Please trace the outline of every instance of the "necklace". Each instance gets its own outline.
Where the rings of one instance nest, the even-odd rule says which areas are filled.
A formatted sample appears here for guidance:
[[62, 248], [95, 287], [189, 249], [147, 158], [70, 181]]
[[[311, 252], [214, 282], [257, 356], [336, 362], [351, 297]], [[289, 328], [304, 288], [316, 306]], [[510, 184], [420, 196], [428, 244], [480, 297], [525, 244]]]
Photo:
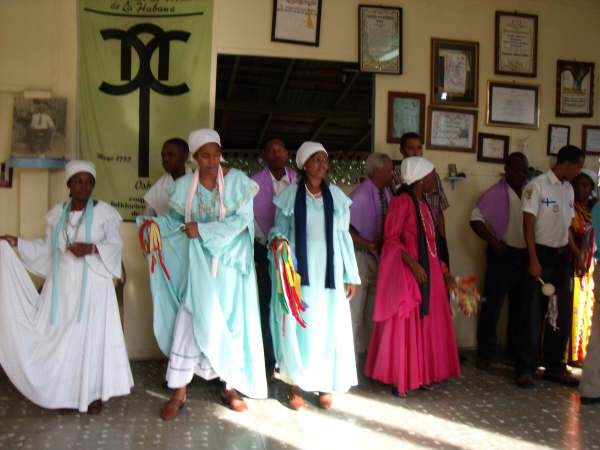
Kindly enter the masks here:
[[[63, 229], [65, 240], [65, 244], [67, 249], [73, 245], [73, 239], [76, 239], [76, 237], [83, 221], [85, 214], [85, 210], [82, 210], [79, 218], [74, 225], [71, 221], [71, 210], [69, 205], [69, 210], [67, 213], [67, 220], [64, 221]], [[69, 236], [68, 231], [68, 226], [74, 229], [73, 235]]]
[[[437, 258], [437, 248], [435, 244], [436, 240], [435, 233], [435, 227], [427, 206], [423, 209], [422, 202], [419, 202], [420, 213], [420, 217], [425, 233], [426, 237], [426, 241], [429, 253], [433, 258]], [[425, 213], [428, 218], [427, 224], [424, 218]], [[433, 244], [430, 243], [432, 240]]]
[[320, 191], [314, 194], [312, 193], [306, 184], [305, 183], [306, 190], [311, 197], [315, 200], [317, 200], [322, 197], [322, 191]]

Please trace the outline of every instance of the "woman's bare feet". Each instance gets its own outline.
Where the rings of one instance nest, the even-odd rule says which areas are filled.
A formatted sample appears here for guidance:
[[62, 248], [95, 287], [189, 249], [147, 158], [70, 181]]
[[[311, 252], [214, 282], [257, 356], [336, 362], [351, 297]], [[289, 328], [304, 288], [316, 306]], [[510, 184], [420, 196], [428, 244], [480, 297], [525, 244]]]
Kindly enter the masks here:
[[238, 412], [242, 412], [248, 409], [247, 405], [243, 399], [242, 399], [234, 388], [227, 390], [224, 387], [221, 391], [221, 397], [222, 401], [230, 406], [234, 411]]
[[303, 397], [302, 391], [297, 385], [292, 385], [290, 388], [290, 392], [288, 395], [288, 403], [291, 408], [295, 410], [301, 409], [305, 407], [305, 403]]
[[320, 392], [319, 395], [319, 406], [323, 409], [329, 409], [332, 405], [332, 393], [326, 393]]

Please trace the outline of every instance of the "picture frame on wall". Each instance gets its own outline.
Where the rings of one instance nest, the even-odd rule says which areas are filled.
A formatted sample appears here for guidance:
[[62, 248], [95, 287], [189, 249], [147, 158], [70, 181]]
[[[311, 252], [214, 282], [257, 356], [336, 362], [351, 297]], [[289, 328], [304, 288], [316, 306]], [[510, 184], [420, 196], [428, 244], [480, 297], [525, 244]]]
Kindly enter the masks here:
[[557, 84], [556, 91], [556, 116], [563, 117], [593, 117], [594, 76], [594, 63], [590, 62], [585, 62], [558, 60], [556, 79]]
[[447, 150], [474, 153], [477, 131], [477, 110], [466, 110], [428, 106], [428, 112], [427, 135], [427, 149]]
[[582, 128], [582, 148], [586, 154], [600, 154], [600, 126], [584, 125]]
[[488, 100], [486, 124], [492, 126], [498, 126], [539, 129], [540, 120], [540, 89], [538, 85], [533, 85], [488, 81]]
[[402, 92], [396, 92], [390, 91], [388, 94], [388, 110], [387, 143], [400, 143], [402, 135], [408, 132], [414, 132], [423, 138], [424, 134], [425, 108], [426, 99], [425, 94]]
[[501, 164], [504, 164], [508, 155], [509, 147], [509, 136], [505, 135], [492, 134], [488, 133], [479, 133], [478, 136], [477, 161]]
[[478, 84], [479, 46], [478, 42], [431, 38], [431, 104], [454, 106], [476, 107], [478, 103]]
[[496, 11], [495, 16], [495, 74], [531, 77], [537, 77], [537, 49], [538, 27], [538, 16], [531, 14], [523, 14], [515, 12]]
[[570, 136], [570, 126], [553, 124], [548, 124], [547, 154], [552, 156], [556, 156], [561, 148], [569, 144]]
[[402, 74], [402, 8], [384, 6], [358, 5], [358, 34], [359, 40], [358, 44], [359, 64], [360, 70], [364, 72], [370, 72], [392, 74]]
[[297, 1], [291, 0], [273, 0], [273, 11], [271, 41], [315, 46], [319, 45], [322, 0], [303, 0], [301, 5]]

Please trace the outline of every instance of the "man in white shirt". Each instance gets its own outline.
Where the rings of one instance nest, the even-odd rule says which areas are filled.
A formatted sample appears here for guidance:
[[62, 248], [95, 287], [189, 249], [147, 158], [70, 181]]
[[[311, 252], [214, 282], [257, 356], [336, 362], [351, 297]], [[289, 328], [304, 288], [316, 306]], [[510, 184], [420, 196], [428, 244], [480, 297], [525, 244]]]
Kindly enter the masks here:
[[[543, 354], [544, 378], [569, 386], [576, 386], [579, 382], [567, 370], [564, 360], [566, 348], [572, 330], [573, 297], [570, 280], [572, 269], [570, 262], [569, 246], [574, 244], [569, 230], [574, 213], [574, 193], [570, 182], [581, 170], [584, 160], [584, 154], [578, 147], [567, 145], [558, 152], [556, 165], [550, 170], [532, 180], [525, 189], [522, 200], [523, 226], [529, 259], [525, 301], [517, 357], [516, 382], [519, 387], [532, 387], [534, 383], [533, 378], [537, 365], [538, 348], [543, 324], [544, 328]], [[548, 309], [548, 298], [543, 295], [540, 288], [540, 281], [554, 284], [556, 291], [556, 300], [558, 315], [555, 328], [544, 320]]]
[[271, 139], [265, 144], [265, 148], [262, 154], [262, 158], [267, 167], [253, 176], [252, 178], [260, 187], [258, 194], [254, 197], [255, 237], [254, 254], [258, 288], [266, 373], [269, 380], [271, 380], [276, 365], [269, 322], [269, 308], [271, 297], [271, 283], [266, 243], [270, 229], [274, 226], [275, 206], [272, 199], [296, 180], [296, 172], [287, 166], [289, 155], [284, 143], [281, 139]]
[[147, 192], [144, 197], [146, 205], [145, 216], [157, 216], [166, 214], [170, 211], [169, 198], [166, 188], [177, 179], [191, 171], [186, 165], [189, 153], [188, 145], [186, 141], [180, 138], [172, 138], [164, 142], [161, 152], [162, 164], [166, 173], [157, 180]]
[[481, 195], [471, 215], [470, 225], [474, 232], [487, 243], [486, 258], [487, 263], [485, 280], [484, 299], [479, 316], [477, 332], [478, 349], [477, 356], [477, 367], [484, 370], [489, 368], [491, 360], [497, 350], [497, 336], [496, 331], [499, 317], [505, 298], [508, 293], [509, 305], [508, 349], [511, 354], [515, 352], [520, 316], [519, 310], [523, 302], [524, 284], [527, 267], [527, 251], [523, 233], [521, 207], [521, 195], [528, 176], [528, 160], [524, 154], [518, 152], [508, 155], [505, 166], [505, 174], [500, 180]]

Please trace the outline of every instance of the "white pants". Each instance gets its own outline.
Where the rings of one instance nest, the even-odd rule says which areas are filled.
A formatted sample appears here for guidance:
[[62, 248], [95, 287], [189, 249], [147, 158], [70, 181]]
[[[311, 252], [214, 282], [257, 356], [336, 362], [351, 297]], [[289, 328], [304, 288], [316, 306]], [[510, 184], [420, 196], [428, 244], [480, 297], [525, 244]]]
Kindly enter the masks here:
[[361, 281], [360, 285], [356, 286], [356, 292], [350, 304], [355, 350], [357, 356], [367, 351], [373, 326], [372, 317], [373, 311], [377, 278], [378, 260], [369, 252], [357, 249], [355, 252], [358, 269]]
[[218, 377], [207, 358], [199, 349], [195, 341], [193, 329], [193, 319], [191, 313], [182, 306], [180, 306], [175, 325], [173, 339], [166, 376], [167, 383], [169, 388], [174, 389], [183, 387], [190, 383], [195, 374], [205, 379], [210, 380]]

